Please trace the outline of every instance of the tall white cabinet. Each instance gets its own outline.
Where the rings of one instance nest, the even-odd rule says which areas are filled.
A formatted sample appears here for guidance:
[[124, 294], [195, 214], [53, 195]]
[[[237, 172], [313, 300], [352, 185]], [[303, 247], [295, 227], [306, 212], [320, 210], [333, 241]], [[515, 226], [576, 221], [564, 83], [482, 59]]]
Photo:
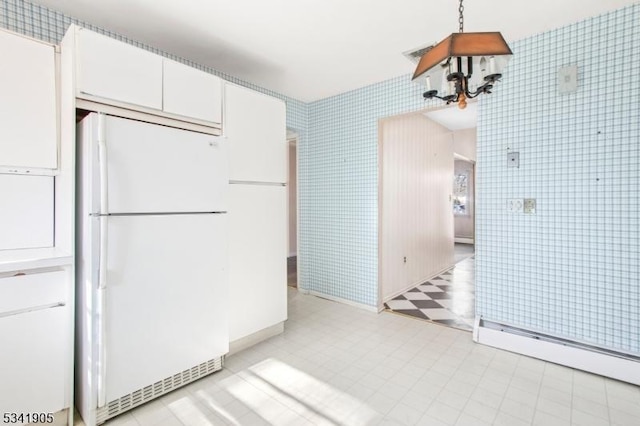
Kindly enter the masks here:
[[59, 56], [55, 46], [0, 29], [0, 49], [2, 56], [0, 67], [0, 312], [0, 413], [17, 413], [16, 423], [35, 423], [32, 413], [51, 413], [57, 424], [70, 423], [73, 386], [73, 198], [73, 147], [59, 140], [58, 75], [57, 62]]
[[229, 209], [230, 231], [230, 271], [230, 331], [231, 351], [239, 350], [282, 331], [287, 315], [287, 243], [288, 239], [287, 214], [287, 182], [288, 146], [286, 142], [286, 107], [281, 100], [229, 83], [225, 86], [224, 133], [228, 140], [230, 159], [230, 198]]

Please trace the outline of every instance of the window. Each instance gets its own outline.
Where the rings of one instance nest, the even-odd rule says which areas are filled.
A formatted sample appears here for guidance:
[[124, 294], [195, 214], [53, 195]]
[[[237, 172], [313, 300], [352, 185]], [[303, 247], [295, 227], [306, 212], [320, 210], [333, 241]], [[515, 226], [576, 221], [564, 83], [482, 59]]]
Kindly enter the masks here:
[[467, 208], [468, 186], [468, 172], [463, 172], [454, 174], [453, 191], [453, 210], [454, 214], [459, 215], [465, 215], [469, 214]]

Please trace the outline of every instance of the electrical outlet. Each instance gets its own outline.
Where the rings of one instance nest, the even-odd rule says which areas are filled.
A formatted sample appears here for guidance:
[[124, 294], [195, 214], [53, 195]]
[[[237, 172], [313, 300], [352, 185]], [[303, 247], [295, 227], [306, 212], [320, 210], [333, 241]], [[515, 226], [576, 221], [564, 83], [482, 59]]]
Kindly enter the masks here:
[[536, 212], [536, 199], [524, 199], [523, 204], [523, 212], [526, 214], [535, 214]]
[[509, 212], [514, 213], [521, 213], [523, 209], [523, 203], [522, 199], [510, 199], [507, 204], [507, 208]]
[[510, 167], [514, 167], [519, 168], [519, 152], [510, 152], [508, 153], [507, 154], [507, 166]]

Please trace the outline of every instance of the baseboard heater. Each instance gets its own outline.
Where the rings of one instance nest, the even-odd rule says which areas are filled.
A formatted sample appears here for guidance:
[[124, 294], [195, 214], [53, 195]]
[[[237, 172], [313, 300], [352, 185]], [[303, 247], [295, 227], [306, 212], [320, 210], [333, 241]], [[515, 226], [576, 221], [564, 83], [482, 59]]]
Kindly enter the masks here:
[[616, 351], [614, 350], [528, 330], [521, 328], [490, 321], [480, 318], [476, 318], [473, 335], [473, 339], [478, 343], [502, 349], [597, 374], [638, 385], [640, 385], [640, 355]]

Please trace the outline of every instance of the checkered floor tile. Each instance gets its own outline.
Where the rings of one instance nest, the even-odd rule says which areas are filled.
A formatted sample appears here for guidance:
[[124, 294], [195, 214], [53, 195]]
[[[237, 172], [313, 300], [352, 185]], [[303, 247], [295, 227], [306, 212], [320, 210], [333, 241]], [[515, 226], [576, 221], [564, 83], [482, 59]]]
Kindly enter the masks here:
[[475, 312], [475, 302], [474, 281], [475, 261], [473, 256], [456, 264], [453, 268], [430, 280], [385, 303], [385, 307], [394, 312], [432, 321], [460, 329], [472, 331]]

